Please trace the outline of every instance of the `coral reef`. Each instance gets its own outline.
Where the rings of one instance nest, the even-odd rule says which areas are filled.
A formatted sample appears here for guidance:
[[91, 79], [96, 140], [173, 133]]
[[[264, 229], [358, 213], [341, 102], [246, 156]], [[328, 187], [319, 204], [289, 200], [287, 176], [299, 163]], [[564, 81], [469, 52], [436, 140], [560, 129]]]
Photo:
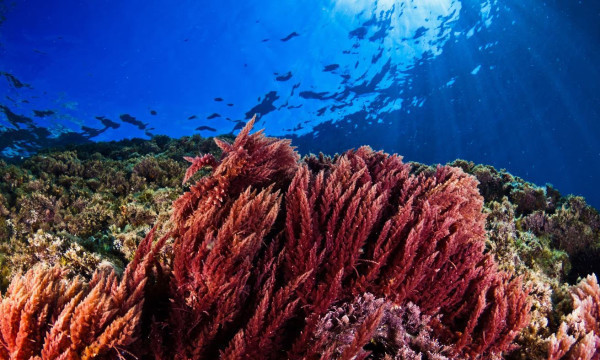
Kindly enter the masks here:
[[558, 192], [549, 184], [542, 188], [529, 183], [518, 177], [512, 175], [504, 170], [497, 171], [494, 167], [486, 165], [475, 165], [474, 163], [462, 160], [456, 160], [448, 165], [459, 167], [464, 171], [476, 177], [479, 182], [479, 189], [481, 194], [484, 198], [486, 203], [494, 201], [501, 202], [504, 197], [508, 198], [512, 204], [516, 205], [516, 213], [518, 216], [527, 215], [537, 210], [542, 211], [553, 212], [559, 202], [564, 201]]
[[[531, 286], [530, 298], [533, 304], [530, 323], [517, 339], [520, 349], [510, 355], [512, 359], [544, 359], [548, 357], [558, 360], [563, 355], [565, 359], [578, 358], [566, 353], [550, 356], [551, 350], [557, 347], [557, 338], [562, 342], [562, 349], [566, 347], [569, 329], [564, 320], [574, 311], [573, 290], [566, 282], [575, 283], [580, 278], [599, 273], [600, 255], [600, 215], [580, 197], [574, 196], [562, 197], [559, 192], [550, 185], [540, 188], [504, 171], [498, 171], [491, 166], [477, 165], [461, 160], [451, 163], [478, 178], [480, 192], [485, 198], [485, 211], [489, 214], [486, 227], [488, 238], [487, 249], [499, 263], [501, 268], [524, 276], [525, 281]], [[591, 346], [591, 335], [588, 335], [587, 347]], [[578, 341], [576, 336], [572, 341]]]
[[174, 140], [159, 135], [150, 141], [135, 140], [74, 147], [37, 155], [19, 166], [0, 164], [0, 289], [10, 285], [0, 298], [0, 359], [213, 359], [553, 359], [597, 359], [600, 355], [600, 291], [591, 261], [596, 260], [600, 246], [600, 215], [581, 198], [561, 195], [548, 184], [544, 189], [491, 167], [458, 160], [449, 165], [433, 167], [402, 162], [402, 158], [363, 147], [330, 157], [322, 155], [300, 158], [288, 141], [266, 137], [260, 132], [251, 134], [252, 120], [232, 142], [216, 138], [214, 145], [197, 137]]
[[[18, 164], [9, 165], [0, 160], [0, 290], [5, 289], [12, 272], [28, 269], [38, 261], [55, 260], [80, 274], [88, 276], [93, 272], [98, 262], [89, 260], [108, 261], [122, 271], [127, 262], [132, 259], [137, 246], [155, 222], [161, 223], [158, 233], [166, 233], [172, 203], [182, 191], [181, 180], [186, 167], [183, 157], [196, 154], [200, 151], [216, 152], [217, 146], [211, 141], [197, 137], [174, 140], [163, 136], [158, 136], [149, 141], [129, 140], [113, 143], [101, 143], [96, 146], [83, 145], [61, 150], [48, 150]], [[61, 247], [29, 246], [40, 231], [44, 236], [60, 239]], [[48, 251], [56, 253], [63, 252], [74, 256], [49, 256]], [[76, 249], [67, 253], [68, 248]]]
[[592, 273], [600, 273], [600, 262], [596, 261], [600, 258], [600, 216], [597, 211], [586, 204], [583, 198], [570, 196], [553, 213], [543, 212], [538, 210], [522, 218], [520, 225], [523, 229], [531, 232], [538, 237], [549, 239], [554, 247], [565, 252], [569, 255], [571, 270], [566, 279], [572, 283], [576, 282], [578, 277], [582, 277]]

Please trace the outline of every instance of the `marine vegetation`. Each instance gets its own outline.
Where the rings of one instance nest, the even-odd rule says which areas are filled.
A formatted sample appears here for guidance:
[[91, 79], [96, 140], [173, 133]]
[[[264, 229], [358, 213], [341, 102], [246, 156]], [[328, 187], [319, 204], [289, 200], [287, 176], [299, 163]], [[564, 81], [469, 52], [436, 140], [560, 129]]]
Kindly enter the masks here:
[[38, 262], [64, 265], [75, 274], [90, 276], [101, 261], [110, 262], [121, 272], [128, 261], [132, 259], [137, 246], [154, 223], [160, 222], [162, 227], [168, 227], [172, 202], [182, 193], [181, 180], [186, 167], [184, 156], [193, 154], [197, 151], [216, 152], [218, 148], [212, 141], [195, 136], [174, 140], [161, 135], [147, 141], [138, 139], [107, 143], [100, 143], [95, 146], [81, 145], [63, 149], [47, 150], [26, 160], [20, 164], [6, 164], [0, 160], [0, 290], [6, 290], [7, 282], [11, 275], [20, 270], [25, 271]]
[[[363, 147], [331, 157], [322, 155], [300, 158], [288, 141], [266, 137], [260, 132], [250, 134], [252, 119], [232, 143], [214, 139], [222, 152], [219, 158], [211, 154], [186, 158], [191, 164], [182, 181], [190, 187], [173, 204], [168, 227], [162, 228], [159, 220], [142, 242], [121, 277], [107, 264], [100, 266], [89, 281], [66, 272], [59, 266], [36, 265], [23, 274], [14, 276], [7, 292], [0, 299], [0, 359], [498, 359], [502, 358], [593, 359], [600, 357], [600, 290], [595, 275], [589, 275], [572, 287], [564, 283], [569, 269], [555, 267], [554, 259], [567, 266], [570, 252], [557, 238], [539, 238], [523, 226], [523, 217], [540, 211], [550, 217], [571, 211], [559, 195], [555, 195], [554, 212], [545, 213], [549, 193], [541, 191], [540, 201], [521, 208], [508, 200], [520, 191], [535, 198], [540, 189], [516, 185], [503, 196], [483, 198], [481, 189], [488, 184], [467, 173], [474, 168], [464, 161], [461, 166], [428, 167], [404, 163], [401, 157]], [[593, 212], [568, 217], [572, 226], [589, 226]]]

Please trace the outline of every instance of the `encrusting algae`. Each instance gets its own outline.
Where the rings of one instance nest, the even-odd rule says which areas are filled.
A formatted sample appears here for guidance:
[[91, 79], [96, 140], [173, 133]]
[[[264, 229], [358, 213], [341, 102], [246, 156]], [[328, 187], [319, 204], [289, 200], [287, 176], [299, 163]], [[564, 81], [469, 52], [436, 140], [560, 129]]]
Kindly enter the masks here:
[[594, 359], [600, 357], [600, 290], [590, 257], [598, 263], [600, 216], [579, 197], [562, 197], [553, 187], [540, 188], [496, 169], [458, 160], [446, 166], [431, 167], [403, 162], [401, 158], [364, 147], [331, 157], [309, 156], [301, 159], [288, 141], [265, 137], [261, 132], [251, 134], [252, 120], [231, 144], [224, 138], [213, 144], [195, 137], [172, 141], [166, 137], [75, 148], [37, 155], [19, 166], [2, 164], [0, 172], [0, 272], [4, 289], [0, 304], [0, 359], [553, 359]]

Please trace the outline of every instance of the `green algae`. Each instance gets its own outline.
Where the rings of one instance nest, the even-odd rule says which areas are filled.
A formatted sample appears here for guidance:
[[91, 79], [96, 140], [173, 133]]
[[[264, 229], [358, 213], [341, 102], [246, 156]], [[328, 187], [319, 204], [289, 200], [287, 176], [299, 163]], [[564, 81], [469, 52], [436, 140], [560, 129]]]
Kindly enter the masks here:
[[[208, 152], [218, 155], [220, 150], [211, 139], [206, 139], [196, 136], [173, 139], [163, 136], [157, 136], [150, 140], [133, 139], [124, 141], [82, 145], [44, 151], [21, 162], [10, 164], [0, 160], [0, 254], [2, 258], [0, 265], [0, 288], [4, 288], [13, 273], [26, 270], [38, 261], [56, 262], [72, 269], [74, 273], [87, 274], [101, 261], [108, 261], [118, 269], [122, 269], [131, 258], [137, 245], [153, 225], [159, 221], [167, 227], [172, 203], [182, 192], [182, 179], [188, 164], [182, 157]], [[68, 251], [71, 257], [60, 256], [55, 253]], [[45, 245], [31, 246], [32, 240]], [[46, 244], [41, 238], [55, 239]], [[48, 245], [53, 241], [58, 242], [61, 246]]]

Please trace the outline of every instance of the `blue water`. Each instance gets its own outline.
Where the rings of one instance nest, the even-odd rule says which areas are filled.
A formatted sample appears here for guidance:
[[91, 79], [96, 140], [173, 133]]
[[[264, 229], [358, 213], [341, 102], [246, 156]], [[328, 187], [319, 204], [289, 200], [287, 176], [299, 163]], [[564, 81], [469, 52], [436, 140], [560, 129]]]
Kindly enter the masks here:
[[5, 158], [26, 156], [44, 147], [70, 142], [88, 142], [165, 134], [176, 137], [198, 133], [206, 136], [237, 131], [255, 113], [268, 135], [291, 137], [299, 151], [333, 153], [364, 144], [403, 155], [408, 162], [443, 163], [459, 158], [492, 165], [541, 185], [551, 183], [564, 194], [581, 194], [593, 205], [600, 208], [600, 60], [600, 0], [505, 1], [394, 0], [212, 1], [33, 1], [0, 2], [4, 20], [0, 25], [0, 155]]

